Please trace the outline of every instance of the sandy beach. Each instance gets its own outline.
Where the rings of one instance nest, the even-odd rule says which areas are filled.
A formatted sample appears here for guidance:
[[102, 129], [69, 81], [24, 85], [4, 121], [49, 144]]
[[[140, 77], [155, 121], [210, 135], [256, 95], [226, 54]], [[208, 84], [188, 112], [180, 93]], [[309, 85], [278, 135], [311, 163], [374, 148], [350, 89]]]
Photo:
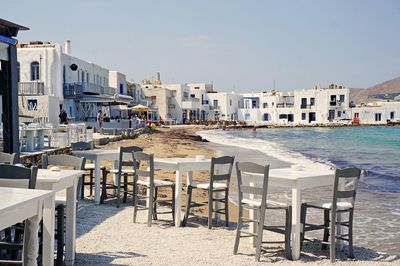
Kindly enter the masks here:
[[[187, 228], [172, 228], [170, 215], [165, 215], [165, 222], [158, 221], [149, 229], [145, 224], [145, 212], [139, 212], [139, 220], [135, 225], [132, 221], [133, 209], [131, 200], [118, 209], [111, 199], [103, 205], [96, 205], [90, 200], [79, 201], [77, 228], [77, 265], [107, 265], [111, 264], [126, 265], [186, 265], [190, 264], [207, 265], [260, 265], [266, 262], [293, 265], [294, 263], [284, 258], [282, 246], [274, 244], [269, 251], [262, 256], [262, 262], [257, 264], [254, 260], [254, 249], [250, 247], [249, 240], [245, 238], [241, 240], [240, 255], [233, 256], [233, 245], [237, 215], [237, 210], [234, 204], [230, 205], [231, 224], [229, 228], [221, 226], [209, 231], [206, 227], [205, 208], [193, 211], [204, 218], [190, 218]], [[150, 134], [144, 134], [135, 139], [114, 142], [97, 148], [104, 149], [114, 149], [120, 146], [136, 145], [144, 148], [145, 152], [153, 153], [158, 157], [193, 157], [197, 155], [203, 155], [209, 158], [222, 155], [234, 155], [238, 161], [250, 160], [260, 163], [270, 162], [271, 168], [284, 167], [290, 165], [258, 152], [247, 150], [238, 150], [233, 147], [200, 141], [188, 136], [198, 131], [200, 127], [175, 127], [173, 128], [161, 128]], [[338, 254], [338, 265], [367, 265], [384, 264], [391, 265], [400, 264], [399, 256], [390, 255], [371, 249], [359, 246], [355, 243], [355, 260], [348, 260], [344, 252]], [[330, 265], [327, 252], [321, 252], [319, 242], [313, 242], [305, 247], [300, 260], [294, 264], [309, 262], [319, 265], [324, 264]], [[290, 201], [290, 193], [276, 189], [271, 191], [271, 197], [281, 201]], [[165, 180], [175, 181], [175, 174], [170, 172], [157, 171], [156, 177]], [[208, 181], [208, 172], [194, 173], [194, 181]], [[234, 201], [236, 197], [236, 174], [233, 173], [230, 198]], [[265, 237], [268, 241], [281, 240], [283, 236], [267, 233]], [[206, 199], [206, 193], [198, 193], [193, 195], [195, 200], [202, 200]], [[279, 215], [269, 215], [273, 221], [283, 221]], [[169, 191], [161, 191], [163, 197], [171, 197]], [[182, 202], [185, 202], [185, 188], [183, 195]]]

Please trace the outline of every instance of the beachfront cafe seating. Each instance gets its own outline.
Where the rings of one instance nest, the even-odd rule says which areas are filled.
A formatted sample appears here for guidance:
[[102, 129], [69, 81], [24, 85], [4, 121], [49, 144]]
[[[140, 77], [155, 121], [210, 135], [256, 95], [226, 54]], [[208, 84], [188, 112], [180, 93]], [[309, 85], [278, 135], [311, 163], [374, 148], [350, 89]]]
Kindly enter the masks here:
[[[108, 198], [107, 189], [111, 189], [116, 190], [116, 196], [117, 200], [116, 205], [118, 208], [120, 205], [120, 199], [121, 187], [122, 185], [123, 198], [123, 202], [126, 203], [128, 194], [134, 196], [134, 182], [135, 170], [134, 165], [133, 152], [142, 151], [144, 150], [140, 147], [134, 146], [130, 146], [126, 147], [119, 147], [119, 157], [118, 164], [117, 168], [113, 169], [103, 169], [102, 191], [101, 202], [102, 204], [107, 196]], [[107, 183], [107, 176], [108, 172], [115, 175], [115, 183]], [[127, 180], [130, 176], [132, 180]], [[130, 186], [131, 188], [131, 192], [129, 192]]]
[[[278, 243], [276, 242], [269, 242], [263, 241], [263, 231], [266, 230], [272, 231], [278, 233], [284, 234], [285, 253], [289, 259], [291, 256], [290, 242], [291, 226], [291, 206], [287, 204], [268, 200], [269, 165], [264, 166], [249, 162], [236, 162], [236, 167], [238, 183], [238, 203], [239, 208], [237, 229], [234, 247], [234, 254], [237, 255], [240, 238], [247, 237], [254, 237], [256, 245], [256, 261], [259, 261], [263, 243]], [[265, 216], [267, 210], [281, 210], [285, 211], [285, 224], [276, 226], [266, 225]], [[258, 174], [263, 176], [258, 180], [262, 181], [262, 185], [258, 186], [250, 184], [248, 185], [243, 182], [244, 176], [249, 174]], [[256, 223], [254, 232], [243, 230], [243, 223]], [[253, 219], [244, 216], [244, 209], [255, 212], [255, 218]]]
[[[353, 220], [356, 192], [361, 173], [361, 170], [357, 168], [347, 168], [345, 169], [337, 169], [335, 173], [335, 178], [333, 192], [333, 199], [325, 202], [311, 203], [306, 203], [302, 204], [301, 219], [303, 226], [302, 243], [305, 238], [305, 233], [309, 231], [318, 230], [324, 230], [322, 245], [322, 249], [326, 249], [328, 244], [330, 247], [330, 258], [331, 262], [335, 262], [336, 248], [336, 240], [348, 241], [349, 245], [348, 258], [354, 258], [353, 249]], [[315, 224], [307, 223], [306, 218], [307, 209], [309, 208], [318, 209], [323, 211], [324, 219], [324, 224]], [[348, 213], [348, 220], [346, 221], [341, 220], [338, 216], [341, 216], [346, 213]], [[338, 233], [337, 228], [338, 226], [340, 230], [343, 227], [347, 227], [347, 235], [343, 232]]]
[[[229, 202], [228, 198], [229, 194], [229, 188], [230, 180], [235, 156], [223, 156], [221, 157], [213, 157], [211, 160], [211, 164], [210, 179], [208, 183], [196, 183], [188, 184], [187, 189], [187, 203], [186, 212], [182, 224], [184, 226], [186, 225], [188, 220], [191, 208], [203, 206], [208, 206], [208, 228], [211, 229], [212, 227], [212, 215], [214, 212], [220, 214], [224, 214], [226, 227], [229, 227], [229, 212], [228, 210]], [[194, 189], [196, 189], [208, 191], [208, 202], [192, 202], [192, 193]], [[215, 202], [224, 204], [224, 209], [213, 209], [213, 203]], [[221, 192], [224, 192], [224, 198], [218, 198], [218, 194]], [[217, 198], [214, 198], [214, 193], [217, 193]]]
[[17, 158], [16, 153], [9, 154], [9, 153], [0, 152], [0, 163], [6, 164], [10, 164], [12, 165], [17, 163], [17, 162], [18, 156]]
[[[0, 264], [22, 264], [22, 255], [18, 252], [23, 250], [23, 237], [24, 227], [23, 223], [18, 224], [0, 231]], [[7, 187], [31, 189], [35, 189], [36, 185], [37, 171], [37, 167], [26, 168], [22, 166], [13, 165], [7, 164], [0, 164], [0, 187]]]
[[[154, 178], [154, 155], [139, 151], [133, 153], [134, 160], [135, 174], [134, 197], [134, 211], [133, 220], [136, 224], [137, 212], [139, 210], [148, 210], [147, 225], [150, 227], [152, 223], [152, 219], [158, 220], [157, 214], [163, 214], [172, 213], [172, 221], [176, 220], [175, 219], [175, 184], [171, 182]], [[169, 211], [157, 212], [157, 203], [162, 202], [158, 198], [158, 188], [171, 188], [172, 192], [172, 200], [162, 200], [164, 202], [172, 202], [172, 210], [170, 213]], [[145, 188], [150, 193], [146, 196], [140, 197], [148, 200], [148, 206], [144, 205], [139, 205], [139, 186]]]
[[[62, 265], [63, 261], [65, 240], [64, 242], [65, 219], [66, 196], [62, 195], [56, 194], [56, 203], [55, 201], [57, 223], [56, 224], [56, 234], [55, 236], [57, 240], [57, 250], [56, 265]], [[53, 167], [68, 167], [74, 170], [84, 170], [85, 160], [87, 159], [64, 154], [60, 155], [53, 155], [49, 156], [45, 154], [42, 157], [42, 169], [48, 169], [50, 165]], [[79, 191], [83, 188], [82, 184], [83, 180], [83, 176], [79, 180], [77, 188], [77, 197], [79, 197]]]
[[[84, 199], [84, 189], [87, 184], [89, 187], [89, 195], [91, 196], [93, 195], [94, 177], [95, 163], [86, 161], [84, 168], [85, 171], [89, 171], [89, 173], [84, 175], [82, 180], [81, 199]], [[92, 141], [86, 142], [84, 141], [81, 141], [77, 142], [71, 143], [71, 148], [73, 151], [82, 150], [89, 150], [94, 149], [94, 142]], [[86, 177], [89, 177], [89, 181], [86, 181]]]

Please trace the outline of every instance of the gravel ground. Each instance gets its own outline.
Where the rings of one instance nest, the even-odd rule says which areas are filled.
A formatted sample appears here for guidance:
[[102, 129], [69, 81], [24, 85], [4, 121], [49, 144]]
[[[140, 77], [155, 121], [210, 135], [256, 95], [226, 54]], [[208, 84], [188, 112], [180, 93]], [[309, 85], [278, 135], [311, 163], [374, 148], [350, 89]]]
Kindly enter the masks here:
[[[300, 260], [296, 262], [288, 261], [285, 257], [281, 246], [268, 246], [267, 252], [262, 257], [261, 262], [257, 263], [254, 259], [255, 250], [250, 247], [248, 238], [242, 238], [239, 249], [240, 255], [233, 255], [233, 248], [235, 232], [235, 223], [229, 229], [222, 227], [217, 227], [211, 230], [207, 229], [205, 219], [195, 219], [189, 220], [189, 226], [184, 228], [175, 228], [170, 224], [171, 216], [165, 215], [158, 217], [166, 220], [154, 222], [152, 227], [147, 227], [145, 223], [146, 217], [146, 211], [139, 211], [137, 224], [132, 222], [133, 207], [126, 204], [117, 209], [112, 202], [102, 205], [96, 205], [89, 201], [80, 201], [78, 210], [77, 223], [76, 265], [264, 265], [271, 262], [285, 265], [304, 264], [331, 265], [326, 251], [320, 251], [320, 244], [315, 241], [305, 247]], [[355, 247], [356, 260], [349, 260], [344, 253], [338, 253], [338, 262], [334, 265], [400, 265], [400, 256], [391, 256], [368, 249]], [[267, 233], [264, 240], [277, 240], [283, 237]]]

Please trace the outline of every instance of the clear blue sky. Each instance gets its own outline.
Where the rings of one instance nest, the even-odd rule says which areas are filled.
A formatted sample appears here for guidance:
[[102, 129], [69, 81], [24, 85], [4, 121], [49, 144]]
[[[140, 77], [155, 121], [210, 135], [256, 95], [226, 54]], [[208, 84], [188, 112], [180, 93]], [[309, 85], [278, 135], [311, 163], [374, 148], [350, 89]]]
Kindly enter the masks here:
[[126, 74], [128, 80], [151, 79], [158, 70], [164, 83], [213, 82], [217, 90], [224, 91], [254, 91], [271, 89], [275, 80], [277, 89], [286, 90], [309, 88], [318, 83], [324, 86], [334, 82], [343, 84], [349, 87], [367, 87], [400, 75], [400, 1], [391, 0], [288, 1], [183, 0], [179, 1], [87, 0], [66, 0], [62, 1], [46, 0], [3, 0], [0, 5], [0, 17], [29, 27], [31, 31], [19, 33], [20, 42], [39, 40], [63, 43], [67, 39], [72, 40], [72, 53], [76, 56]]

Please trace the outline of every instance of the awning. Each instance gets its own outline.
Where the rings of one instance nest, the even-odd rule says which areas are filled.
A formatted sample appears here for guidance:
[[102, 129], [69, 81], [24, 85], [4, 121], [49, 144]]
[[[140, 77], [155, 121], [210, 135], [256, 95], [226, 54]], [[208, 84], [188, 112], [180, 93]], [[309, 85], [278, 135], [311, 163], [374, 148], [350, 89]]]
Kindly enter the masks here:
[[128, 106], [126, 105], [112, 105], [112, 109], [127, 110], [128, 110]]
[[114, 98], [112, 97], [108, 97], [104, 95], [105, 96], [97, 95], [84, 95], [80, 101], [82, 103], [112, 103], [114, 102]]
[[133, 98], [131, 96], [118, 94], [114, 94], [113, 98], [116, 103], [129, 104], [133, 101]]
[[129, 108], [130, 110], [140, 112], [144, 112], [149, 111], [149, 107], [139, 104], [135, 106]]

